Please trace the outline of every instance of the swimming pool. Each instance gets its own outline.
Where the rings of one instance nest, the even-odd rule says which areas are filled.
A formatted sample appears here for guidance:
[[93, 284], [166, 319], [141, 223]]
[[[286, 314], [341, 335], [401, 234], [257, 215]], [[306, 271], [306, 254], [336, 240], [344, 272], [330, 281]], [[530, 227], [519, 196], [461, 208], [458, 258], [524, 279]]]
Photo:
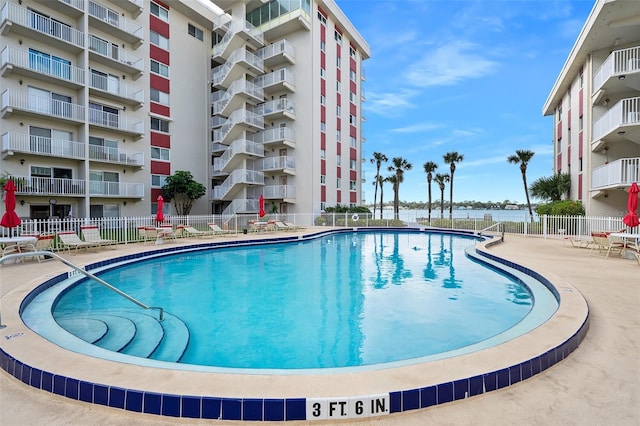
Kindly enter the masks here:
[[[576, 291], [564, 282], [557, 289], [545, 277], [534, 271], [492, 255], [484, 248], [485, 242], [474, 248], [467, 248], [466, 253], [527, 283], [534, 281], [550, 289], [561, 303], [557, 313], [545, 323], [522, 336], [508, 340], [496, 346], [431, 362], [394, 366], [390, 368], [341, 373], [333, 369], [327, 374], [294, 375], [232, 374], [179, 369], [147, 368], [145, 361], [134, 365], [69, 351], [35, 336], [32, 332], [9, 327], [5, 332], [7, 341], [0, 350], [0, 366], [11, 375], [29, 385], [74, 399], [126, 410], [177, 417], [238, 420], [302, 420], [360, 418], [423, 408], [469, 397], [505, 387], [540, 373], [569, 355], [583, 339], [588, 328], [588, 309], [584, 300]], [[214, 243], [173, 245], [142, 253], [134, 247], [122, 250], [119, 257], [88, 264], [85, 268], [93, 272], [109, 269], [121, 264], [178, 252], [195, 252], [215, 246], [235, 246], [267, 242], [267, 238], [249, 238]], [[66, 273], [41, 277], [47, 282], [28, 293], [13, 294], [3, 298], [3, 302], [24, 308], [34, 302], [36, 296], [68, 278]], [[312, 239], [331, 234], [340, 235], [351, 231], [321, 230], [315, 229], [303, 235], [280, 237], [271, 240], [290, 241]], [[15, 322], [13, 311], [8, 311], [9, 322]], [[405, 232], [416, 233], [421, 231], [414, 229]]]

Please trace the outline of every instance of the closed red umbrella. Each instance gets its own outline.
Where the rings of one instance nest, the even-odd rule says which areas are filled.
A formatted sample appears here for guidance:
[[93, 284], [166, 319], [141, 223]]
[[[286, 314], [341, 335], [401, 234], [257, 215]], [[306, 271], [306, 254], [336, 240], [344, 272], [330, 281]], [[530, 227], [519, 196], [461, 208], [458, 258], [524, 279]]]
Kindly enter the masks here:
[[5, 208], [6, 210], [0, 221], [0, 225], [7, 228], [14, 228], [20, 225], [21, 221], [15, 212], [16, 203], [16, 199], [15, 194], [16, 188], [13, 181], [9, 180], [6, 184], [4, 188], [6, 192], [5, 203]]
[[157, 222], [161, 223], [164, 221], [163, 206], [163, 198], [160, 194], [157, 199], [157, 209], [156, 218], [155, 218]]
[[627, 209], [628, 211], [623, 220], [624, 223], [631, 228], [637, 227], [640, 223], [637, 211], [638, 205], [638, 194], [640, 190], [637, 184], [633, 182], [629, 190], [628, 202]]
[[263, 195], [260, 195], [259, 200], [259, 217], [264, 217], [266, 214], [264, 208], [265, 201]]

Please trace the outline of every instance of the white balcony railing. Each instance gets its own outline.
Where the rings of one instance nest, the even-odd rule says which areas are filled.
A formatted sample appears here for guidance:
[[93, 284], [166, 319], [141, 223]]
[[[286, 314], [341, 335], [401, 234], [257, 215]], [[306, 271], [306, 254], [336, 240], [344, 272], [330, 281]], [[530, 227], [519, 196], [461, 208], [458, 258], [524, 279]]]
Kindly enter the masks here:
[[99, 161], [120, 164], [143, 167], [144, 165], [144, 155], [141, 151], [125, 150], [117, 148], [94, 145], [89, 145], [89, 159]]
[[292, 43], [287, 40], [281, 40], [277, 42], [266, 46], [260, 49], [255, 54], [264, 61], [280, 55], [283, 55], [292, 59], [293, 61], [295, 58], [295, 47]]
[[264, 156], [264, 149], [262, 144], [261, 144], [244, 139], [239, 139], [231, 143], [221, 157], [214, 158], [213, 171], [216, 172], [222, 171], [232, 158], [238, 155]]
[[4, 26], [8, 20], [18, 25], [24, 27], [80, 48], [84, 48], [84, 33], [50, 18], [44, 15], [40, 14], [11, 2], [6, 2], [0, 10], [0, 25]]
[[254, 141], [259, 143], [266, 144], [277, 142], [281, 143], [287, 141], [293, 144], [295, 141], [295, 132], [292, 128], [286, 127], [278, 127], [276, 128], [266, 129], [266, 130], [256, 133], [250, 136], [250, 139]]
[[242, 79], [232, 83], [226, 91], [217, 91], [212, 93], [211, 98], [212, 102], [213, 114], [220, 114], [233, 98], [236, 95], [241, 94], [245, 94], [258, 100], [262, 100], [264, 97], [264, 93], [263, 89], [249, 81]]
[[0, 54], [1, 61], [0, 68], [10, 65], [14, 67], [32, 71], [44, 76], [64, 80], [79, 85], [84, 85], [85, 79], [85, 71], [60, 60], [52, 59], [52, 57], [34, 53], [27, 50], [17, 48], [13, 46], [6, 46]]
[[592, 170], [592, 189], [596, 190], [599, 189], [630, 185], [634, 182], [640, 182], [640, 157], [634, 158], [625, 158], [616, 160]]
[[290, 71], [286, 69], [283, 69], [278, 71], [260, 76], [253, 79], [253, 83], [262, 88], [266, 88], [273, 85], [285, 83], [293, 87], [295, 87], [296, 82], [294, 74]]
[[235, 185], [242, 184], [264, 184], [264, 172], [245, 169], [237, 169], [232, 172], [222, 184], [213, 188], [213, 199], [222, 199]]
[[118, 96], [122, 98], [129, 99], [142, 103], [144, 100], [144, 91], [139, 89], [135, 89], [120, 81], [116, 83], [112, 81], [106, 76], [90, 73], [89, 83], [90, 87], [104, 92]]
[[211, 76], [212, 84], [216, 85], [221, 84], [224, 79], [226, 78], [233, 67], [240, 62], [245, 62], [247, 63], [261, 72], [263, 72], [263, 61], [256, 55], [246, 50], [245, 47], [234, 50], [225, 63], [212, 69]]
[[112, 113], [99, 110], [89, 109], [89, 123], [92, 124], [113, 129], [121, 130], [126, 132], [140, 135], [144, 133], [144, 125], [142, 121], [136, 121], [129, 123], [125, 115]]
[[594, 93], [601, 89], [608, 79], [612, 77], [640, 71], [640, 47], [633, 47], [631, 48], [623, 49], [612, 52], [609, 56], [596, 72], [593, 78], [593, 83]]
[[2, 94], [2, 102], [1, 109], [4, 110], [10, 108], [39, 114], [59, 118], [77, 121], [84, 121], [85, 106], [74, 104], [55, 99], [33, 95], [26, 92], [18, 91], [11, 89], [7, 89]]
[[213, 142], [219, 142], [223, 141], [233, 127], [243, 123], [250, 127], [263, 128], [264, 126], [264, 121], [263, 117], [245, 109], [241, 109], [233, 112], [218, 131], [214, 129]]
[[594, 122], [593, 127], [593, 138], [592, 142], [598, 141], [621, 126], [627, 125], [640, 124], [640, 97], [624, 99], [619, 101], [604, 114], [601, 118]]
[[59, 1], [68, 5], [80, 11], [84, 11], [84, 1], [86, 0], [59, 0]]
[[259, 168], [263, 171], [271, 171], [287, 169], [295, 169], [295, 158], [288, 156], [279, 156], [273, 157], [263, 158], [260, 162]]
[[85, 155], [85, 144], [78, 142], [53, 138], [30, 135], [22, 133], [9, 132], [2, 135], [2, 152], [17, 152], [50, 157], [60, 157], [78, 159], [84, 159]]
[[[225, 23], [217, 26], [227, 31], [223, 38], [212, 48], [212, 55], [215, 57], [221, 55], [227, 47], [235, 35], [243, 32], [249, 35], [260, 44], [264, 45], [264, 40], [262, 32], [258, 30], [249, 22], [243, 19], [233, 19], [232, 17], [230, 21], [227, 17], [230, 15], [221, 15], [225, 17]], [[222, 22], [220, 19], [217, 19], [214, 24], [215, 25]]]
[[264, 199], [290, 199], [295, 198], [295, 185], [266, 185], [262, 188], [263, 192]]
[[117, 12], [107, 8], [99, 4], [89, 1], [89, 15], [108, 24], [109, 25], [122, 31], [138, 39], [143, 39], [144, 35], [142, 26], [135, 22], [121, 15]]
[[144, 184], [140, 183], [107, 182], [103, 181], [88, 181], [89, 191], [89, 195], [93, 196], [114, 197], [125, 197], [142, 198], [144, 195]]
[[85, 194], [85, 181], [78, 179], [51, 178], [43, 177], [17, 176], [13, 178], [16, 185], [16, 193], [22, 194], [45, 195], [81, 196]]
[[295, 103], [291, 100], [284, 98], [269, 101], [255, 107], [254, 110], [255, 113], [263, 116], [267, 116], [273, 114], [285, 112], [295, 116]]
[[89, 35], [89, 50], [101, 56], [123, 64], [142, 72], [144, 69], [144, 62], [142, 58], [132, 54], [115, 44], [110, 43], [93, 35]]

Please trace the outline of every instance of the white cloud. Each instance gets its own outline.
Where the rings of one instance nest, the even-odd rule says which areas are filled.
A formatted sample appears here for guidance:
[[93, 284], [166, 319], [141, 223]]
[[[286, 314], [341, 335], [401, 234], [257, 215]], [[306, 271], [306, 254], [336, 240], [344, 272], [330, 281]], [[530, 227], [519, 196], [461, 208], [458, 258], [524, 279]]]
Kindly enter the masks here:
[[415, 92], [406, 90], [396, 92], [378, 93], [368, 91], [366, 97], [367, 95], [366, 111], [376, 113], [383, 115], [387, 115], [395, 113], [399, 113], [404, 109], [413, 108], [414, 106], [410, 99], [416, 95]]
[[497, 63], [483, 57], [471, 51], [476, 48], [474, 44], [462, 41], [457, 41], [442, 46], [424, 56], [422, 60], [410, 66], [411, 71], [407, 73], [406, 77], [411, 84], [421, 87], [455, 85], [466, 79], [477, 78], [489, 74], [495, 70]]
[[412, 125], [398, 128], [391, 129], [390, 132], [401, 133], [416, 133], [434, 130], [442, 127], [442, 125], [434, 123], [417, 123]]

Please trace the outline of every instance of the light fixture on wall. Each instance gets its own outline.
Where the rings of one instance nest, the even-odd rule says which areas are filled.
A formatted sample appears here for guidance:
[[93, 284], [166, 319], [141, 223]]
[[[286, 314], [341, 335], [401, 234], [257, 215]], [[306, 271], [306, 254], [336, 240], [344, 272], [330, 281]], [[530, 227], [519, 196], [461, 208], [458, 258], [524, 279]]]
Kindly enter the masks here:
[[25, 202], [24, 200], [20, 200], [20, 205], [23, 206], [24, 206]]
[[627, 75], [621, 75], [617, 77], [619, 78], [617, 79], [621, 80], [625, 80], [626, 76]]
[[124, 201], [123, 204], [125, 207], [127, 205], [127, 201]]
[[21, 78], [19, 81], [19, 85], [23, 85], [23, 81]]
[[126, 106], [123, 106], [123, 111], [126, 111]]
[[24, 159], [20, 159], [20, 163], [22, 166], [25, 162], [25, 160]]

